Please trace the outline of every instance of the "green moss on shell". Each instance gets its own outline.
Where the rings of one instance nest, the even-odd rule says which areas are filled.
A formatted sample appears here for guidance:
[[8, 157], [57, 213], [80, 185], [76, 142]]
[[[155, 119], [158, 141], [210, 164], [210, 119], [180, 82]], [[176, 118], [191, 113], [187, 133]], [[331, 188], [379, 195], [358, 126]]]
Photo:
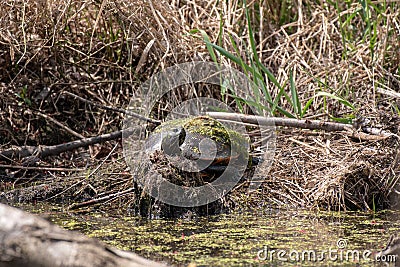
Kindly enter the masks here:
[[[154, 132], [159, 133], [174, 129], [176, 128], [183, 127], [187, 132], [199, 134], [209, 138], [219, 143], [224, 144], [230, 145], [234, 151], [238, 151], [238, 153], [247, 156], [247, 152], [249, 140], [247, 137], [245, 137], [240, 133], [226, 127], [221, 123], [217, 120], [208, 116], [198, 116], [189, 118], [169, 120], [165, 122], [156, 128]], [[193, 147], [195, 153], [198, 147]]]

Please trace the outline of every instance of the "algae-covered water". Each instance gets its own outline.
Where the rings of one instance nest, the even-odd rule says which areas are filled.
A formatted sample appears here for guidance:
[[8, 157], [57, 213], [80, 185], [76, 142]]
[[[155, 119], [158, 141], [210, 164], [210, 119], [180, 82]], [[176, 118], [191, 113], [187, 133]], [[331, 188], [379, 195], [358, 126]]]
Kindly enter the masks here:
[[[23, 208], [35, 212], [43, 213], [55, 223], [67, 229], [79, 231], [91, 237], [96, 237], [111, 245], [121, 249], [133, 251], [147, 258], [168, 263], [174, 266], [186, 266], [190, 263], [194, 263], [198, 266], [384, 266], [375, 260], [375, 253], [385, 247], [388, 238], [400, 230], [400, 211], [384, 211], [376, 213], [336, 212], [313, 212], [302, 210], [284, 210], [274, 209], [248, 213], [222, 215], [204, 218], [169, 220], [145, 220], [134, 217], [111, 216], [101, 212], [69, 213], [60, 208], [37, 205]], [[395, 257], [387, 259], [393, 261]]]

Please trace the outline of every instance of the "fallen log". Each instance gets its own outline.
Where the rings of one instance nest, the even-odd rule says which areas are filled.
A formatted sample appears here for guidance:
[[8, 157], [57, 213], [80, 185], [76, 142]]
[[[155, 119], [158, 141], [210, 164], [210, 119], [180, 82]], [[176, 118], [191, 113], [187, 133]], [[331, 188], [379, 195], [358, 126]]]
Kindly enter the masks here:
[[65, 230], [60, 228], [41, 218], [0, 203], [0, 267], [28, 266], [33, 267], [56, 267], [60, 266], [89, 267], [104, 267], [113, 266], [133, 267], [146, 266], [153, 267], [166, 265], [148, 260], [133, 253], [120, 250], [107, 246], [97, 240], [89, 238], [79, 233]]
[[[93, 137], [77, 140], [62, 144], [50, 146], [44, 146], [46, 145], [38, 146], [26, 146], [10, 149], [4, 151], [0, 151], [0, 160], [9, 160], [18, 158], [20, 159], [31, 156], [34, 156], [38, 158], [44, 158], [48, 156], [57, 155], [61, 153], [82, 147], [91, 145], [103, 142], [122, 138], [123, 133], [122, 129], [114, 132]], [[136, 130], [126, 130], [126, 135], [132, 134], [136, 132]]]

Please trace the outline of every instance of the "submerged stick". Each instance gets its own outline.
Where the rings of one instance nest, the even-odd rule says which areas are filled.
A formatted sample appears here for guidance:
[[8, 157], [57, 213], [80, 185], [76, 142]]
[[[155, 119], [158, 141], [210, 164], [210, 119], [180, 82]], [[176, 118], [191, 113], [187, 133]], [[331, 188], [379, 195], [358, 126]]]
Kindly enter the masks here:
[[68, 208], [68, 210], [73, 210], [78, 209], [84, 207], [90, 206], [104, 202], [113, 198], [114, 198], [125, 195], [126, 194], [132, 193], [134, 192], [134, 188], [129, 188], [129, 189], [119, 192], [107, 195], [103, 197], [98, 198], [89, 200], [84, 202], [79, 203], [75, 203], [71, 204]]

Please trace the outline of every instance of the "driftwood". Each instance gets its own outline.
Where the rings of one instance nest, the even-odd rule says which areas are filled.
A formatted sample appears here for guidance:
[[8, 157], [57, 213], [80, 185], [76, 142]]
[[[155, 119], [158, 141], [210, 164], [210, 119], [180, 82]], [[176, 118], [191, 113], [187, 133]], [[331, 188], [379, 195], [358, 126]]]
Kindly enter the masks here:
[[[391, 266], [400, 267], [400, 237], [393, 235], [392, 235], [389, 240], [387, 246], [386, 244], [386, 248], [381, 251], [377, 254], [377, 258], [381, 261], [387, 263], [386, 266]], [[394, 265], [390, 265], [391, 262]]]
[[[395, 134], [379, 129], [371, 127], [367, 127], [360, 125], [360, 129], [357, 130], [357, 125], [348, 124], [333, 122], [322, 121], [318, 120], [300, 119], [287, 118], [277, 117], [267, 117], [233, 113], [217, 112], [209, 112], [206, 114], [216, 119], [231, 121], [237, 121], [256, 125], [271, 126], [278, 126], [314, 130], [322, 130], [330, 132], [340, 131], [344, 131], [353, 133], [357, 133], [358, 130], [363, 131], [359, 133], [370, 134], [372, 139], [373, 139], [372, 134], [380, 139], [384, 139], [392, 136], [396, 136]], [[356, 134], [355, 137], [359, 137]]]
[[91, 239], [81, 234], [62, 229], [39, 217], [8, 206], [0, 203], [0, 267], [28, 266], [31, 267], [56, 267], [60, 266], [89, 267], [105, 267], [110, 266], [133, 267], [146, 266], [153, 267], [166, 265], [145, 259], [133, 253], [124, 251], [109, 247], [94, 239]]
[[23, 158], [31, 156], [35, 156], [39, 158], [43, 158], [48, 156], [57, 155], [64, 152], [83, 147], [103, 142], [117, 139], [122, 138], [122, 130], [110, 133], [88, 138], [57, 145], [49, 146], [29, 146], [19, 147], [12, 149], [5, 150], [0, 153], [0, 159], [4, 160], [8, 160], [16, 158]]
[[267, 117], [250, 115], [233, 113], [217, 112], [209, 112], [206, 114], [216, 119], [231, 121], [237, 121], [256, 125], [271, 126], [280, 126], [297, 128], [308, 129], [312, 130], [316, 129], [328, 131], [342, 131], [353, 127], [351, 124], [347, 124], [312, 120], [305, 119], [301, 120], [297, 119], [276, 117]]

